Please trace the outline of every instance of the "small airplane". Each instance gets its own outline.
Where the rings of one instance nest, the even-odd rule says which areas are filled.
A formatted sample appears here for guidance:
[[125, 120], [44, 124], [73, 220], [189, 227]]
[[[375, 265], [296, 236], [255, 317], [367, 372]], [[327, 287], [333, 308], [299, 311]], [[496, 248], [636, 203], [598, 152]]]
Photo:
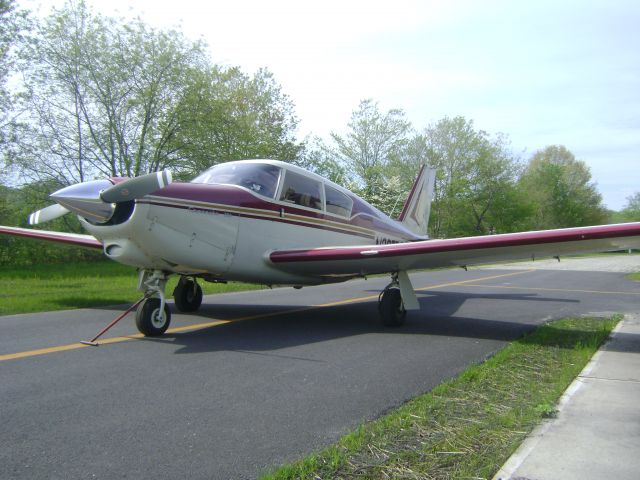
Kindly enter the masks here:
[[350, 191], [318, 175], [291, 164], [274, 160], [242, 160], [215, 165], [188, 182], [172, 182], [170, 171], [161, 171], [133, 178], [117, 177], [74, 184], [50, 195], [56, 203], [30, 215], [30, 225], [40, 224], [71, 212], [76, 214], [89, 235], [0, 226], [1, 233], [101, 249], [109, 259], [139, 268], [138, 288], [145, 295], [136, 312], [136, 328], [146, 336], [160, 336], [169, 328], [171, 316], [165, 291], [167, 279], [172, 275], [179, 275], [180, 279], [173, 293], [175, 307], [182, 312], [196, 312], [201, 305], [202, 291], [197, 279], [212, 282], [239, 281], [275, 285], [304, 286], [340, 282], [373, 274], [391, 273], [391, 282], [379, 295], [379, 312], [384, 325], [399, 326], [404, 322], [406, 312], [420, 307], [408, 274], [409, 270], [474, 264], [590, 252], [640, 248], [640, 222], [449, 239], [428, 239], [427, 228], [435, 178], [435, 169], [422, 167], [398, 219], [393, 220]]

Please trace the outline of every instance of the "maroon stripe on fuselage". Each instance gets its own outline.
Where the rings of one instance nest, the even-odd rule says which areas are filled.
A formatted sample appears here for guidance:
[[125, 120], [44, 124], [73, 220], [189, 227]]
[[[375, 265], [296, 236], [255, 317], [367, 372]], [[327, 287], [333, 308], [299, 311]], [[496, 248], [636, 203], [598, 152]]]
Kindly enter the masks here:
[[211, 208], [207, 208], [184, 205], [178, 205], [146, 200], [141, 200], [137, 203], [146, 204], [168, 208], [173, 208], [191, 211], [197, 211], [218, 213], [241, 217], [242, 218], [248, 218], [266, 221], [282, 223], [325, 230], [374, 240], [375, 236], [351, 230], [337, 228], [322, 224], [311, 224], [306, 222], [293, 220], [289, 218], [273, 217], [267, 217], [245, 213], [233, 212], [226, 210]]
[[[153, 193], [153, 197], [162, 197], [176, 201], [189, 201], [243, 208], [248, 208], [272, 212], [296, 215], [315, 220], [325, 220], [350, 226], [372, 230], [383, 235], [398, 237], [407, 241], [412, 241], [418, 239], [414, 234], [400, 225], [387, 218], [382, 216], [356, 195], [352, 196], [354, 203], [351, 219], [328, 215], [322, 212], [299, 208], [294, 205], [272, 202], [257, 196], [242, 187], [227, 185], [217, 185], [186, 183], [174, 183]], [[289, 224], [293, 222], [289, 219], [273, 218], [274, 221], [284, 221]], [[319, 226], [315, 228], [331, 229], [335, 231], [342, 231], [329, 227]], [[303, 226], [311, 226], [305, 222]], [[249, 216], [243, 213], [242, 216]]]
[[590, 227], [579, 227], [567, 229], [528, 232], [441, 240], [431, 240], [391, 245], [377, 245], [374, 249], [370, 246], [278, 251], [271, 253], [270, 260], [275, 263], [360, 259], [365, 258], [364, 252], [369, 252], [368, 258], [378, 258], [468, 250], [510, 247], [579, 241], [640, 236], [640, 222], [632, 224], [609, 225]]

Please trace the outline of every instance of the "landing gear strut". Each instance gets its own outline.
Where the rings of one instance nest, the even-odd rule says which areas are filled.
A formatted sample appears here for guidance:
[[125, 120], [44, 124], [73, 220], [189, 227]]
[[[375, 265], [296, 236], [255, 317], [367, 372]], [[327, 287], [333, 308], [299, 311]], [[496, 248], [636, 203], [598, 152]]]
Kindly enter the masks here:
[[385, 326], [392, 326], [394, 327], [401, 326], [404, 322], [406, 315], [406, 310], [403, 303], [398, 278], [398, 274], [394, 273], [392, 276], [392, 282], [379, 294], [378, 308], [382, 321]]
[[176, 308], [181, 312], [194, 312], [198, 310], [201, 304], [203, 296], [202, 289], [195, 279], [182, 276], [179, 281], [173, 292], [174, 299]]
[[160, 270], [144, 270], [140, 272], [138, 289], [143, 291], [147, 298], [138, 307], [136, 314], [136, 325], [138, 329], [143, 335], [152, 337], [163, 335], [170, 325], [171, 315], [169, 308], [166, 303], [165, 292], [165, 288], [168, 277], [166, 273]]

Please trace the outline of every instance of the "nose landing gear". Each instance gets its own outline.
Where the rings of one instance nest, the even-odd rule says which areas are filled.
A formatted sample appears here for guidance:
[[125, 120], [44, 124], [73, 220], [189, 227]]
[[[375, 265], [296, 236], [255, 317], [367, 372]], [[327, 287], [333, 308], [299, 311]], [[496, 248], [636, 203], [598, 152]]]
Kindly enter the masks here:
[[171, 318], [171, 313], [166, 303], [165, 292], [165, 288], [168, 277], [166, 273], [160, 270], [142, 270], [140, 273], [138, 289], [144, 291], [146, 299], [138, 306], [136, 313], [136, 325], [141, 334], [152, 337], [163, 335], [169, 327]]
[[162, 306], [162, 300], [158, 298], [148, 298], [141, 303], [136, 312], [136, 325], [139, 331], [144, 335], [150, 337], [161, 336], [168, 328], [170, 324], [171, 314], [168, 305]]
[[[146, 298], [138, 307], [136, 314], [136, 326], [143, 335], [152, 337], [162, 335], [170, 327], [171, 313], [166, 301], [165, 291], [168, 274], [160, 270], [141, 270], [138, 289], [144, 292]], [[173, 294], [176, 308], [181, 312], [196, 312], [201, 304], [203, 296], [202, 288], [198, 284], [194, 278], [182, 276], [174, 290]]]

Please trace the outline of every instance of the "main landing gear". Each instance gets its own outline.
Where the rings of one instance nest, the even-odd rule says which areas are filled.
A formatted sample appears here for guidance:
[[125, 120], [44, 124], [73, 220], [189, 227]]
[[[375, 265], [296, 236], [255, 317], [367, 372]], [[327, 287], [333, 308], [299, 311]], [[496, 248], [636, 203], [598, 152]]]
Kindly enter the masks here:
[[[138, 289], [144, 292], [145, 298], [138, 307], [136, 313], [136, 326], [143, 335], [153, 337], [163, 335], [169, 327], [171, 319], [171, 313], [166, 301], [165, 288], [169, 275], [160, 270], [142, 270], [140, 274]], [[198, 310], [201, 304], [203, 296], [202, 289], [194, 278], [182, 276], [173, 292], [176, 309], [181, 312], [194, 312]]]
[[195, 279], [182, 276], [179, 281], [173, 292], [174, 299], [176, 308], [181, 312], [194, 312], [198, 310], [202, 302], [203, 294], [202, 289]]
[[[160, 270], [141, 270], [138, 289], [144, 292], [145, 298], [138, 306], [136, 314], [136, 324], [139, 331], [146, 336], [153, 337], [163, 335], [169, 327], [171, 319], [171, 313], [166, 302], [165, 290], [168, 274]], [[379, 296], [378, 308], [382, 322], [385, 326], [398, 327], [404, 323], [407, 311], [419, 309], [419, 304], [409, 278], [406, 271], [393, 272], [391, 281]], [[182, 312], [196, 312], [201, 305], [203, 294], [202, 290], [194, 278], [182, 276], [173, 292], [176, 308]]]
[[391, 283], [380, 293], [378, 301], [378, 309], [382, 322], [385, 326], [398, 327], [404, 323], [407, 310], [415, 310], [419, 309], [419, 305], [409, 278], [406, 271], [393, 272]]

